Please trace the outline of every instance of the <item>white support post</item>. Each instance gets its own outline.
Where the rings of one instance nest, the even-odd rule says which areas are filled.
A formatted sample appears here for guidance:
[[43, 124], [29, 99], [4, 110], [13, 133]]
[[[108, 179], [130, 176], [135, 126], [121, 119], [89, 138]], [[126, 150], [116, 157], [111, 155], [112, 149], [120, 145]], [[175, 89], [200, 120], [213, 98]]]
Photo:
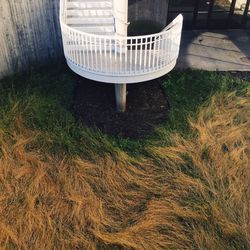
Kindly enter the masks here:
[[128, 0], [113, 0], [113, 8], [115, 20], [115, 28], [117, 35], [123, 36], [125, 37], [127, 36], [128, 24]]
[[117, 112], [125, 112], [126, 110], [126, 102], [127, 88], [126, 84], [115, 84], [115, 90], [116, 102]]
[[[117, 35], [125, 37], [127, 37], [128, 23], [128, 0], [124, 0], [116, 1], [118, 0], [113, 0], [114, 7], [115, 25]], [[115, 84], [115, 94], [116, 98], [117, 112], [125, 112], [126, 110], [126, 103], [127, 87], [125, 83], [123, 84]], [[124, 49], [124, 54], [126, 49], [127, 45], [128, 44], [123, 44], [125, 45], [120, 45], [119, 49], [123, 51], [123, 47]], [[121, 53], [121, 51], [118, 52]]]

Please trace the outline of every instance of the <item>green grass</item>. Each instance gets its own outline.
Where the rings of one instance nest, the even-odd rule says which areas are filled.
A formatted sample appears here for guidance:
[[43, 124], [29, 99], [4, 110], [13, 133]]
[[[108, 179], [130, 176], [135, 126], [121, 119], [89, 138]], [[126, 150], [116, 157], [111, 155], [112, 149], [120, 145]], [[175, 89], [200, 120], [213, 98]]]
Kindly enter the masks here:
[[210, 99], [216, 92], [235, 91], [241, 94], [250, 83], [237, 78], [232, 77], [222, 73], [202, 71], [185, 70], [187, 71], [174, 71], [165, 76], [162, 80], [162, 84], [170, 103], [170, 113], [169, 111], [167, 122], [156, 129], [156, 133], [149, 138], [137, 141], [129, 140], [118, 140], [119, 145], [122, 149], [135, 154], [140, 154], [145, 147], [156, 145], [158, 146], [165, 145], [169, 143], [168, 139], [172, 133], [179, 133], [187, 137], [192, 136], [188, 123], [188, 119], [196, 117], [197, 114], [201, 107], [208, 104]]
[[[139, 140], [122, 139], [106, 136], [94, 128], [88, 128], [76, 122], [71, 112], [75, 86], [77, 78], [65, 65], [33, 71], [23, 76], [19, 75], [0, 81], [0, 217], [0, 245], [5, 249], [157, 249], [250, 249], [249, 226], [250, 175], [249, 166], [249, 89], [250, 83], [218, 73], [199, 71], [172, 72], [163, 78], [162, 83], [171, 105], [168, 121], [157, 128], [154, 134], [147, 138]], [[188, 123], [188, 117], [197, 117], [192, 124]]]
[[17, 76], [5, 79], [0, 82], [1, 93], [0, 96], [0, 122], [5, 131], [9, 133], [15, 129], [15, 121], [18, 116], [21, 116], [25, 127], [40, 131], [40, 135], [37, 141], [40, 147], [51, 152], [60, 152], [73, 155], [84, 154], [88, 157], [93, 158], [96, 154], [100, 155], [107, 152], [112, 153], [115, 151], [112, 145], [113, 141], [108, 139], [97, 130], [87, 128], [76, 122], [70, 110], [74, 91], [75, 78], [73, 74], [63, 66], [55, 69], [51, 69], [45, 68], [40, 70], [40, 72], [32, 72], [25, 76]]
[[65, 65], [54, 67], [41, 69], [22, 76], [18, 75], [0, 80], [0, 126], [7, 133], [11, 133], [15, 128], [15, 122], [17, 117], [21, 117], [25, 127], [41, 132], [36, 141], [40, 148], [47, 151], [73, 155], [84, 155], [88, 158], [92, 159], [103, 154], [111, 154], [113, 155], [122, 150], [134, 156], [139, 156], [145, 153], [146, 148], [153, 145], [165, 145], [168, 141], [169, 135], [173, 133], [178, 132], [187, 136], [192, 136], [187, 122], [189, 117], [195, 117], [201, 106], [207, 103], [211, 96], [216, 92], [220, 91], [235, 90], [239, 91], [250, 83], [237, 78], [233, 78], [220, 73], [200, 71], [178, 71], [170, 73], [162, 80], [164, 89], [169, 99], [171, 107], [167, 123], [158, 127], [153, 135], [147, 138], [138, 140], [115, 138], [104, 135], [95, 128], [88, 128], [76, 122], [71, 112], [71, 107], [76, 79], [74, 75]]
[[207, 103], [212, 96], [217, 92], [233, 91], [235, 90], [239, 92], [245, 89], [245, 87], [250, 83], [237, 78], [233, 78], [230, 76], [221, 73], [202, 71], [193, 71], [189, 71], [181, 72], [174, 72], [167, 75], [164, 81], [163, 85], [170, 102], [171, 107], [168, 124], [165, 125], [165, 130], [171, 132], [175, 131], [184, 134], [188, 134], [189, 130], [187, 119], [189, 117], [194, 117], [201, 106]]

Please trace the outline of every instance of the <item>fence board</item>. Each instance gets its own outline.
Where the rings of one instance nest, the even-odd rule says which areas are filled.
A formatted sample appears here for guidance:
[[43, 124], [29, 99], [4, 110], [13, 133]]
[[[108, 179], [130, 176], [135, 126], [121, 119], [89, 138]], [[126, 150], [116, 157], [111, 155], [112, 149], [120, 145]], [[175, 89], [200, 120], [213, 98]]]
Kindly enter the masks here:
[[43, 65], [49, 61], [59, 59], [62, 55], [62, 50], [61, 37], [58, 18], [59, 0], [1, 0], [0, 3], [0, 77], [21, 71], [28, 68], [33, 65]]

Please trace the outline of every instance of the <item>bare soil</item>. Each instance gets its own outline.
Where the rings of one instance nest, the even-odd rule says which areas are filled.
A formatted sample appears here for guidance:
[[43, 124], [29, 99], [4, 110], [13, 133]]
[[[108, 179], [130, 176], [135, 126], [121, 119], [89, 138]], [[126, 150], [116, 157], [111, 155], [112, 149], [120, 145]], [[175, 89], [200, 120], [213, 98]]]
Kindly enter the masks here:
[[125, 113], [117, 113], [115, 107], [114, 85], [95, 82], [84, 78], [77, 80], [77, 84], [73, 104], [73, 113], [77, 120], [90, 127], [96, 127], [106, 134], [118, 137], [129, 138], [141, 138], [151, 134], [156, 126], [166, 121], [169, 108], [169, 102], [160, 84], [160, 79], [142, 83], [127, 85], [127, 109]]

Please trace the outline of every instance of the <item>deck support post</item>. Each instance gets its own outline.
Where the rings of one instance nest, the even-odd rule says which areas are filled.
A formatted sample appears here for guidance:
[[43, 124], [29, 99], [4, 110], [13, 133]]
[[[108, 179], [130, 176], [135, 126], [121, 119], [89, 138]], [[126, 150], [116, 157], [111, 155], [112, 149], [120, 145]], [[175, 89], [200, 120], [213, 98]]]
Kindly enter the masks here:
[[116, 106], [117, 112], [122, 113], [120, 112], [125, 112], [126, 110], [126, 103], [127, 87], [125, 83], [123, 84], [115, 84], [115, 90], [116, 102]]

